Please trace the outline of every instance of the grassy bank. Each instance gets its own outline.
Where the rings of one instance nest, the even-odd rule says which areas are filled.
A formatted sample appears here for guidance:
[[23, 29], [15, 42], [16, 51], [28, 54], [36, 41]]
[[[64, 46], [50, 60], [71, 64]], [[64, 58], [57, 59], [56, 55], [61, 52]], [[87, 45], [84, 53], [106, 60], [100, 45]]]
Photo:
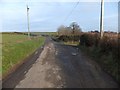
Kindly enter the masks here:
[[22, 59], [23, 61], [24, 59], [25, 58], [29, 56], [29, 55], [33, 53], [36, 49], [42, 45], [43, 45], [44, 41], [45, 38], [43, 37], [32, 37], [31, 39], [27, 39], [29, 38], [25, 35], [11, 34], [2, 34], [2, 72], [3, 76], [16, 64], [20, 63]]

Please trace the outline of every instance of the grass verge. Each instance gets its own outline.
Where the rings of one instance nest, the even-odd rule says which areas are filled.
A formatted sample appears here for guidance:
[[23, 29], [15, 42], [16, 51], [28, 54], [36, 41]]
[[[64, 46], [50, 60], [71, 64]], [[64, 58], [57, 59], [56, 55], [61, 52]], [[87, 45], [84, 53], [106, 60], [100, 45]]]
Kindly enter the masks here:
[[2, 38], [3, 39], [2, 46], [2, 74], [3, 76], [6, 75], [9, 70], [15, 65], [19, 63], [31, 54], [39, 47], [43, 45], [44, 43], [45, 38], [43, 37], [34, 37], [30, 39], [28, 39], [26, 35], [16, 35], [18, 34], [13, 35], [9, 34], [5, 34], [5, 36], [3, 33]]
[[68, 42], [64, 42], [65, 45], [70, 45], [75, 46], [79, 45], [79, 42], [75, 42], [69, 41]]

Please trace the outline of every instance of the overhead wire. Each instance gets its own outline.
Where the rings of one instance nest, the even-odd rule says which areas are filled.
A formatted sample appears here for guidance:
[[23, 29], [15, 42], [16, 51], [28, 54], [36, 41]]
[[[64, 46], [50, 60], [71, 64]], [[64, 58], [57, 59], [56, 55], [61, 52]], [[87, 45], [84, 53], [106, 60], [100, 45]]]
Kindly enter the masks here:
[[71, 16], [73, 12], [76, 7], [78, 6], [79, 2], [79, 0], [74, 6], [70, 12], [63, 21], [63, 24], [66, 20], [67, 22], [67, 20], [70, 16], [70, 14]]

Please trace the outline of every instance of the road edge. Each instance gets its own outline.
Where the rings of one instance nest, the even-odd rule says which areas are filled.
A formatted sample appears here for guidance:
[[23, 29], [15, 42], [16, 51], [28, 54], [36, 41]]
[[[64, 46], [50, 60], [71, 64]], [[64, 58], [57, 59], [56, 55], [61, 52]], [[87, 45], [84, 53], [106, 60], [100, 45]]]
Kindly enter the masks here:
[[[3, 77], [2, 78], [2, 86], [6, 83], [7, 83], [8, 80], [12, 77], [13, 77], [16, 72], [19, 71], [20, 68], [24, 66], [29, 62], [31, 61], [34, 56], [34, 61], [35, 59], [34, 63], [35, 62], [43, 50], [45, 45], [45, 41], [43, 44], [43, 45], [38, 48], [31, 54], [20, 62], [11, 68], [8, 72], [8, 74]], [[31, 64], [32, 64], [32, 63], [31, 62]], [[3, 88], [4, 88], [4, 87], [3, 86]], [[6, 88], [7, 88], [7, 87], [6, 86]]]

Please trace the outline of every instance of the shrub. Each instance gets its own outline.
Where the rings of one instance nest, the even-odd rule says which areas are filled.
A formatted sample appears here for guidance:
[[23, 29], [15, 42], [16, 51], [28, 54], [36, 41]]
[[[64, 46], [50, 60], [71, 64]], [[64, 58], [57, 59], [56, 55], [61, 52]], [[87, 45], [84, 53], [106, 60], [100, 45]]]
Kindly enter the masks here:
[[58, 39], [65, 42], [70, 41], [79, 41], [80, 37], [80, 35], [61, 35], [61, 37], [60, 35]]
[[[86, 48], [88, 48], [87, 52], [89, 53], [87, 54], [93, 57], [100, 63], [103, 68], [104, 69], [114, 77], [115, 77], [118, 82], [120, 83], [120, 72], [119, 68], [118, 70], [120, 61], [119, 52], [120, 54], [119, 41], [120, 39], [116, 37], [111, 36], [111, 34], [109, 35], [104, 36], [102, 39], [100, 39], [98, 34], [86, 33], [82, 35], [81, 34], [80, 41], [80, 45], [85, 47]], [[115, 36], [117, 36], [116, 34]], [[83, 49], [85, 50], [87, 49]]]
[[83, 34], [82, 36], [81, 34], [80, 41], [80, 45], [84, 45], [88, 47], [94, 46], [98, 46], [99, 38], [98, 34]]
[[99, 47], [101, 48], [101, 52], [105, 53], [109, 53], [107, 52], [111, 51], [112, 47], [111, 48], [110, 42], [108, 37], [103, 37], [103, 39], [101, 39], [99, 45], [100, 43]]

